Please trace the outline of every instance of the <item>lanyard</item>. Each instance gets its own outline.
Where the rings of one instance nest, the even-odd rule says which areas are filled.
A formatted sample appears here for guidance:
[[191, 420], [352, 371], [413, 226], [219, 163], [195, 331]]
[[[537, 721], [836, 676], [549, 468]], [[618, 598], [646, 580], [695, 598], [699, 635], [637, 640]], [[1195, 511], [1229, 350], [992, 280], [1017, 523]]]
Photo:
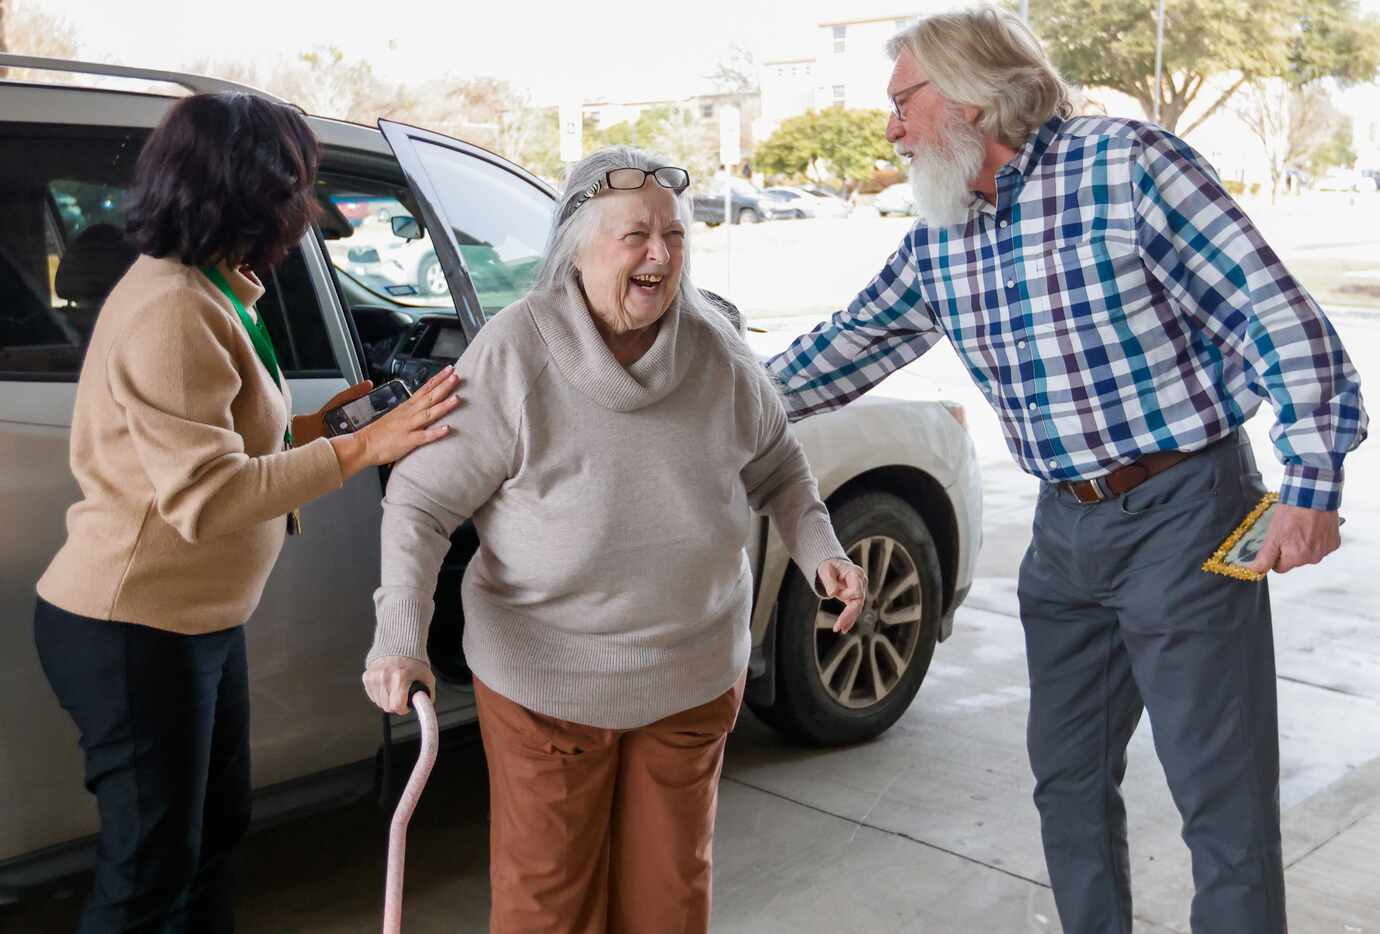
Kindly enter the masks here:
[[[200, 267], [203, 273], [231, 302], [241, 322], [246, 330], [258, 357], [277, 385], [282, 388], [281, 374], [274, 348], [269, 334], [261, 316], [256, 320], [251, 317], [219, 269], [210, 266]], [[290, 419], [289, 425], [284, 434], [285, 449], [291, 448], [293, 444]]]

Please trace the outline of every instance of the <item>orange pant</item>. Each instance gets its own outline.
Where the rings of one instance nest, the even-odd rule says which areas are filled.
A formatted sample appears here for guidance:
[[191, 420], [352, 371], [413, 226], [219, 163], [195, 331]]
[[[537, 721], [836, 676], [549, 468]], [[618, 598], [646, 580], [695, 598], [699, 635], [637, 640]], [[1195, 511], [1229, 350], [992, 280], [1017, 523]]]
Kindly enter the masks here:
[[745, 674], [733, 688], [711, 702], [633, 730], [599, 729], [536, 714], [474, 680], [481, 732], [489, 769], [491, 804], [491, 934], [695, 934], [708, 931], [711, 904], [712, 844], [718, 785], [726, 739], [735, 722], [743, 694]]

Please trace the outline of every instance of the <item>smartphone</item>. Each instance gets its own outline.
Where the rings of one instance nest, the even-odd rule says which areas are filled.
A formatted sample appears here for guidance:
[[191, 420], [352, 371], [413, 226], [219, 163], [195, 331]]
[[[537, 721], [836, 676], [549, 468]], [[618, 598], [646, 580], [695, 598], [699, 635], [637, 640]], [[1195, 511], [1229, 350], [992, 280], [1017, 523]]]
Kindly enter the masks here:
[[393, 379], [364, 396], [330, 410], [324, 416], [327, 436], [339, 436], [359, 430], [408, 399], [411, 393], [401, 380]]

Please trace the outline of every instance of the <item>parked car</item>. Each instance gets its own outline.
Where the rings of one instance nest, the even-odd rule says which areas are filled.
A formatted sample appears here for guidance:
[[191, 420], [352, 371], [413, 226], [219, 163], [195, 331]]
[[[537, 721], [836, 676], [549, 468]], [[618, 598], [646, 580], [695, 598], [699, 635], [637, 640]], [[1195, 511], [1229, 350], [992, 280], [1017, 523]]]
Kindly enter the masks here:
[[763, 195], [779, 203], [778, 216], [800, 218], [839, 218], [848, 216], [852, 209], [851, 203], [834, 195], [822, 195], [802, 187], [786, 186], [777, 186], [763, 190]]
[[[135, 257], [121, 235], [122, 199], [142, 144], [175, 99], [168, 96], [0, 80], [0, 340], [0, 447], [6, 472], [0, 495], [0, 614], [9, 622], [0, 633], [0, 901], [87, 864], [97, 824], [94, 801], [84, 790], [77, 734], [45, 683], [32, 642], [34, 583], [64, 537], [64, 510], [79, 497], [68, 467], [68, 434], [86, 339], [106, 294]], [[256, 305], [274, 340], [298, 411], [311, 411], [351, 383], [397, 377], [416, 385], [459, 357], [489, 317], [510, 302], [541, 258], [555, 202], [551, 187], [514, 164], [465, 142], [388, 121], [369, 127], [311, 116], [322, 145], [320, 220], [279, 268], [263, 275], [267, 293]], [[867, 399], [796, 426], [846, 549], [870, 574], [875, 599], [854, 633], [835, 635], [827, 624], [840, 605], [820, 601], [790, 562], [774, 529], [759, 515], [748, 553], [755, 585], [748, 704], [769, 723], [809, 743], [832, 744], [860, 741], [886, 730], [910, 705], [971, 584], [981, 528], [981, 477], [960, 408], [950, 403]], [[247, 629], [252, 675], [255, 818], [266, 820], [374, 792], [382, 740], [377, 712], [362, 694], [359, 672], [372, 635], [384, 471], [370, 471], [304, 509], [305, 536], [288, 542]], [[430, 244], [448, 287], [444, 299], [388, 290], [350, 271], [352, 244], [379, 252], [376, 215], [355, 224], [339, 206], [365, 197], [394, 198], [415, 221], [395, 239]], [[459, 529], [440, 575], [428, 651], [440, 679], [436, 706], [444, 729], [475, 721], [474, 697], [461, 646], [460, 578], [478, 543], [472, 524]], [[146, 78], [196, 91], [249, 90], [193, 75], [52, 60], [49, 70]], [[415, 738], [415, 727], [398, 718], [391, 733], [397, 742]], [[1, 68], [34, 61], [0, 54]], [[59, 198], [80, 184], [82, 197]]]
[[[435, 247], [424, 233], [413, 239], [396, 233], [392, 221], [412, 220], [407, 208], [395, 200], [392, 205], [378, 208], [379, 214], [359, 225], [355, 236], [328, 241], [328, 249], [337, 265], [344, 265], [359, 279], [396, 297], [414, 294], [428, 299], [448, 296], [449, 288]], [[479, 242], [456, 230], [455, 237], [458, 247], [479, 292], [492, 296], [491, 304], [504, 307], [524, 294], [535, 279], [541, 256], [530, 251], [531, 244]]]
[[884, 189], [875, 196], [874, 206], [881, 216], [899, 215], [914, 215], [915, 211], [913, 189], [909, 182], [902, 182], [890, 186]]
[[724, 222], [725, 189], [731, 191], [730, 202], [733, 224], [750, 224], [789, 216], [778, 209], [778, 204], [744, 179], [716, 177], [710, 179], [695, 189], [692, 195], [693, 207], [693, 220], [702, 221], [713, 227]]
[[1315, 183], [1315, 189], [1319, 191], [1332, 191], [1362, 193], [1375, 193], [1377, 189], [1377, 178], [1360, 171], [1342, 168], [1333, 168], [1326, 171]]

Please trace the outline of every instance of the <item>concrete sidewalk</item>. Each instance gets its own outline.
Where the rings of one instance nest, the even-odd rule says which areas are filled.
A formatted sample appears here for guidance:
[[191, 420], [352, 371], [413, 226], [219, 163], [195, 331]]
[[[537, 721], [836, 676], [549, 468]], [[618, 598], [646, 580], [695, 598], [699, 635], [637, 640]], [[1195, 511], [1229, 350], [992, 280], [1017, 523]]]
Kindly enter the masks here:
[[[892, 731], [871, 745], [841, 751], [805, 751], [785, 746], [756, 721], [745, 719], [732, 741], [719, 826], [716, 931], [1012, 932], [1060, 930], [1044, 867], [1023, 742], [1027, 696], [1016, 619], [994, 607], [973, 606], [958, 615], [955, 642], [943, 647], [915, 706]], [[1380, 758], [1344, 764], [1341, 776], [1285, 808], [1284, 835], [1291, 931], [1306, 933], [1380, 931]], [[1124, 790], [1131, 824], [1132, 867], [1138, 932], [1187, 931], [1191, 884], [1187, 852], [1178, 836], [1179, 822], [1144, 724], [1132, 743]], [[1281, 681], [1281, 717], [1288, 796], [1299, 793], [1311, 765], [1306, 736], [1321, 727], [1351, 732], [1352, 742], [1373, 748], [1380, 739], [1374, 701], [1313, 686]], [[1005, 590], [1000, 579], [984, 579], [974, 593], [989, 599]]]

